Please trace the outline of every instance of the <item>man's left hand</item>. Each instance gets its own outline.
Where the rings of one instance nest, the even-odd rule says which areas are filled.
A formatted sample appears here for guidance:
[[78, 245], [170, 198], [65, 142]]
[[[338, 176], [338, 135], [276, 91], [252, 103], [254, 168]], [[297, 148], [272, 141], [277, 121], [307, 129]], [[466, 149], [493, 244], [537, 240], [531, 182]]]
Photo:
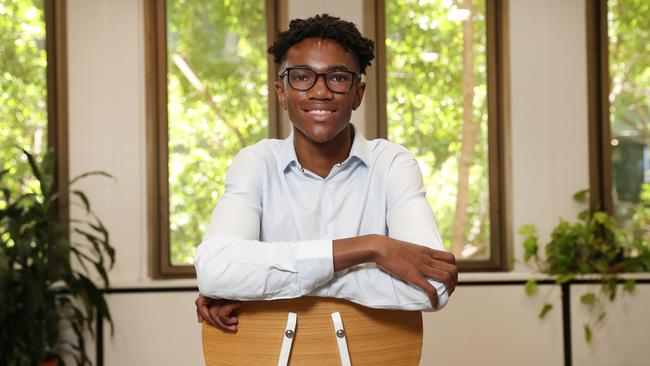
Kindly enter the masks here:
[[241, 305], [240, 301], [229, 300], [225, 299], [215, 299], [199, 295], [196, 301], [197, 320], [199, 323], [205, 320], [212, 325], [229, 331], [236, 332], [238, 321], [235, 311]]

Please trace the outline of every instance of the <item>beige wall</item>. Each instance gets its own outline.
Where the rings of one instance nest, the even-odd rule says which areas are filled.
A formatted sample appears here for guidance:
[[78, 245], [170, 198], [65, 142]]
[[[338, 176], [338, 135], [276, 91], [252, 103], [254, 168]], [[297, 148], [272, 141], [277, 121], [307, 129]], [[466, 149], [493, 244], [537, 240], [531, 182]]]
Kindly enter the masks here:
[[[512, 233], [523, 224], [532, 223], [536, 224], [542, 237], [547, 237], [560, 218], [573, 219], [580, 208], [571, 201], [572, 194], [588, 187], [588, 154], [585, 10], [584, 0], [512, 0], [510, 4], [511, 99], [512, 193]], [[514, 246], [516, 258], [522, 258], [522, 247], [518, 237]]]
[[[149, 278], [147, 269], [146, 192], [143, 0], [68, 0], [68, 30], [70, 105], [70, 175], [100, 168], [116, 176], [116, 182], [96, 179], [83, 183], [98, 213], [108, 226], [117, 250], [117, 266], [110, 274], [115, 287], [195, 286], [194, 280], [154, 281]], [[525, 223], [535, 223], [545, 237], [560, 217], [572, 218], [578, 210], [570, 201], [571, 193], [588, 186], [585, 17], [584, 0], [510, 0], [512, 123], [511, 185], [513, 229]], [[562, 339], [558, 289], [549, 297], [557, 308], [546, 321], [540, 322], [535, 317], [540, 300], [530, 300], [523, 296], [521, 286], [460, 286], [444, 312], [425, 315], [425, 345], [423, 365], [464, 365], [470, 362], [483, 365], [562, 364]], [[194, 292], [151, 294], [110, 294], [109, 301], [115, 317], [116, 331], [114, 339], [107, 332], [104, 352], [106, 365], [200, 364], [199, 326], [194, 321]], [[611, 364], [640, 365], [649, 355], [641, 343], [648, 335], [648, 290], [644, 289], [613, 310], [604, 332], [597, 333], [593, 348], [584, 347], [579, 333], [573, 339], [575, 364]], [[363, 0], [311, 1], [288, 0], [290, 17], [325, 11], [341, 16], [363, 27]], [[526, 278], [530, 275], [520, 264], [512, 274], [465, 274], [460, 279], [497, 281]], [[573, 292], [574, 332], [579, 332], [583, 314], [576, 300], [580, 289]], [[366, 124], [362, 108], [352, 119], [359, 124]], [[515, 245], [516, 258], [521, 258], [520, 241], [517, 237]]]

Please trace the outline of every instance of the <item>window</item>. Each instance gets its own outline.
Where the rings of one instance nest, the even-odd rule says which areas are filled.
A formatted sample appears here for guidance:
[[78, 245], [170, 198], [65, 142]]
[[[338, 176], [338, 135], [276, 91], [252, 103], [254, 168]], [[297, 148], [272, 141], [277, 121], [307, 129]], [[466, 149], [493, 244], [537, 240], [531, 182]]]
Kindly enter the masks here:
[[642, 0], [610, 0], [601, 2], [587, 2], [589, 58], [589, 92], [591, 179], [592, 207], [613, 213], [621, 225], [635, 235], [644, 235], [647, 230], [648, 211], [650, 204], [650, 61], [646, 56], [650, 39], [650, 3]]
[[[0, 0], [0, 54], [3, 58], [0, 67], [0, 148], [3, 156], [1, 170], [10, 169], [10, 175], [26, 176], [27, 172], [18, 170], [29, 169], [24, 162], [20, 163], [24, 158], [17, 146], [24, 148], [38, 155], [43, 154], [49, 148], [54, 148], [57, 154], [57, 182], [67, 181], [66, 109], [64, 44], [65, 34], [64, 8], [65, 2], [50, 0]], [[67, 217], [67, 204], [62, 204], [59, 213], [62, 218]], [[8, 182], [16, 186], [22, 182]]]
[[386, 41], [377, 43], [380, 86], [377, 117], [379, 135], [406, 146], [417, 159], [423, 174], [428, 199], [434, 210], [444, 243], [456, 256], [463, 270], [498, 270], [506, 267], [505, 252], [506, 245], [504, 191], [505, 185], [503, 136], [506, 116], [505, 103], [505, 71], [504, 25], [507, 15], [504, 2], [479, 0], [386, 0], [378, 2], [378, 38]]
[[[436, 213], [444, 240], [460, 259], [462, 268], [472, 270], [500, 270], [506, 267], [505, 195], [504, 136], [507, 65], [505, 38], [506, 2], [497, 0], [431, 1], [392, 0], [364, 1], [366, 32], [383, 42], [377, 42], [376, 74], [368, 74], [371, 87], [367, 92], [366, 120], [378, 122], [366, 126], [368, 137], [386, 137], [411, 149], [420, 163], [431, 203]], [[281, 122], [269, 77], [277, 71], [265, 51], [277, 30], [278, 14], [276, 1], [220, 2], [205, 0], [189, 3], [179, 0], [158, 0], [147, 3], [147, 57], [150, 190], [157, 193], [150, 198], [151, 232], [155, 276], [193, 275], [191, 264], [195, 248], [206, 228], [214, 204], [223, 190], [224, 176], [230, 161], [240, 148], [266, 137], [279, 137]]]
[[159, 0], [146, 3], [147, 52], [149, 161], [154, 172], [150, 172], [150, 190], [158, 193], [150, 202], [152, 228], [150, 232], [154, 254], [154, 276], [193, 275], [192, 262], [195, 250], [207, 228], [215, 204], [223, 192], [226, 172], [232, 159], [240, 149], [261, 139], [276, 136], [277, 126], [277, 108], [272, 83], [277, 69], [266, 52], [269, 40], [275, 33], [276, 6], [274, 1], [257, 0], [233, 2], [206, 0], [188, 2], [181, 0]]

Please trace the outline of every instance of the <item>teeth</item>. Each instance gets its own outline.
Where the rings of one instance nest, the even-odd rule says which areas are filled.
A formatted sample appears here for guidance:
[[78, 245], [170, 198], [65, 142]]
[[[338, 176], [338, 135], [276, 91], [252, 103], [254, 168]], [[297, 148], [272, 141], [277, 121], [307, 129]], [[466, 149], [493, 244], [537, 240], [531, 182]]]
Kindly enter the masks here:
[[310, 114], [323, 115], [328, 114], [334, 112], [330, 110], [309, 110], [308, 113]]

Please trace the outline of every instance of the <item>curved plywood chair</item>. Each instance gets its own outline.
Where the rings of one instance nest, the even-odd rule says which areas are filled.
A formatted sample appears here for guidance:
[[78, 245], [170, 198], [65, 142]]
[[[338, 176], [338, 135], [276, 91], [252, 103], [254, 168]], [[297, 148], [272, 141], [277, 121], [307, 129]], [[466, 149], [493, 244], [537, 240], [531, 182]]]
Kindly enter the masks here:
[[405, 311], [372, 309], [339, 299], [304, 297], [299, 299], [247, 302], [238, 309], [239, 324], [237, 333], [227, 332], [203, 322], [202, 337], [204, 357], [207, 366], [226, 365], [277, 365], [289, 312], [297, 313], [297, 322], [289, 360], [290, 366], [309, 365], [342, 365], [331, 313], [340, 312], [343, 323], [351, 362], [354, 366], [364, 365], [385, 366], [392, 365], [417, 366], [420, 360], [422, 345], [422, 317], [420, 311]]

